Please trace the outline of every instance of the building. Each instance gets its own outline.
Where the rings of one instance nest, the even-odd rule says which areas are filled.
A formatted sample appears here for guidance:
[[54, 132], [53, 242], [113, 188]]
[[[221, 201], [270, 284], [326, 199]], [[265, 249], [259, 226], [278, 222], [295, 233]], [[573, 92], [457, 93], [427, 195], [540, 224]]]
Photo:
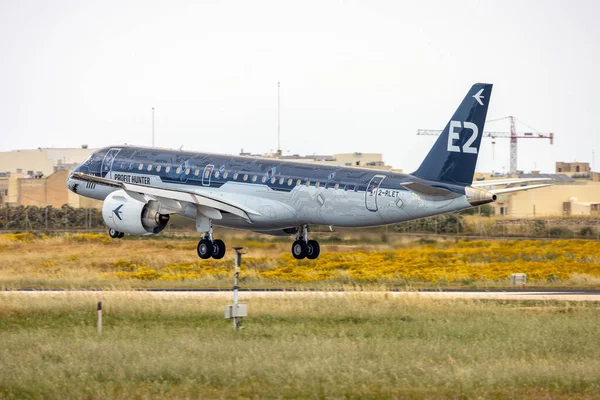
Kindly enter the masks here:
[[16, 206], [18, 205], [46, 207], [47, 206], [60, 207], [66, 204], [75, 207], [100, 207], [101, 202], [78, 196], [68, 190], [65, 183], [70, 170], [83, 161], [97, 149], [91, 149], [86, 146], [79, 148], [41, 148], [30, 150], [19, 150], [4, 152], [0, 152], [0, 204]]
[[[256, 154], [246, 153], [242, 150], [239, 155], [267, 158], [274, 158], [296, 162], [317, 163], [321, 163], [329, 165], [362, 167], [388, 170], [392, 170], [392, 167], [385, 164], [382, 153], [363, 153], [359, 152], [349, 153], [342, 153], [330, 155], [313, 155], [301, 156], [297, 154], [291, 155], [283, 155], [279, 152], [263, 154]], [[402, 172], [399, 170], [395, 170], [393, 171]]]
[[551, 186], [525, 191], [511, 193], [499, 196], [497, 201], [491, 204], [494, 208], [496, 215], [504, 215], [517, 218], [547, 216], [598, 215], [600, 204], [600, 182], [574, 182], [555, 183]]
[[22, 174], [13, 173], [0, 175], [0, 205], [19, 206], [60, 207], [66, 204], [75, 208], [100, 208], [103, 202], [77, 195], [66, 188], [66, 181], [70, 171], [64, 170], [59, 170], [46, 177], [36, 178], [30, 178]]
[[80, 148], [40, 148], [32, 150], [17, 150], [5, 152], [0, 152], [0, 173], [13, 173], [22, 174], [26, 177], [30, 178], [48, 176], [56, 171], [73, 169], [76, 165], [82, 162], [92, 153], [98, 149], [91, 149], [84, 145]]
[[581, 173], [590, 173], [591, 169], [589, 163], [585, 162], [556, 162], [556, 173], [564, 173], [569, 174], [576, 173], [574, 174]]
[[[100, 208], [102, 202], [76, 195], [67, 189], [65, 183], [69, 172], [75, 166], [82, 162], [95, 150], [83, 146], [78, 149], [50, 149], [20, 150], [5, 152], [0, 152], [0, 204], [46, 207], [47, 206], [60, 207], [65, 204], [75, 207], [91, 207]], [[346, 154], [301, 156], [297, 155], [284, 156], [278, 153], [261, 155], [261, 157], [276, 158], [300, 162], [310, 162], [391, 170], [391, 166], [386, 166], [380, 153], [361, 153], [357, 152]], [[244, 152], [240, 155], [253, 155]]]

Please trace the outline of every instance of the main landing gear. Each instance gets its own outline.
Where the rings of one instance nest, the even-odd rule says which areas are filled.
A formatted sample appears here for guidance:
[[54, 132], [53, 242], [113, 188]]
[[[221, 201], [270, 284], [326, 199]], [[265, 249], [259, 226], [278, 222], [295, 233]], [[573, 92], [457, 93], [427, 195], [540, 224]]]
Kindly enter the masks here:
[[320, 252], [320, 247], [319, 243], [315, 240], [308, 240], [308, 226], [306, 225], [301, 226], [303, 227], [299, 227], [296, 236], [296, 240], [292, 246], [292, 255], [297, 259], [302, 259], [306, 258], [311, 259], [315, 259], [319, 256]]
[[202, 259], [214, 258], [215, 259], [222, 259], [226, 252], [226, 247], [223, 241], [219, 239], [215, 240], [213, 238], [212, 225], [211, 223], [209, 232], [205, 234], [198, 244], [197, 249], [198, 256]]

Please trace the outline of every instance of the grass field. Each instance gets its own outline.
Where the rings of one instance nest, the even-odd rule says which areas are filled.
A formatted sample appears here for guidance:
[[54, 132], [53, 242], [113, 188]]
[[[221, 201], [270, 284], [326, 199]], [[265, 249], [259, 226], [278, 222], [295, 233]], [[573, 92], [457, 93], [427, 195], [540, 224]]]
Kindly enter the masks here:
[[[230, 246], [236, 244], [249, 248], [249, 254], [245, 256], [242, 271], [242, 284], [246, 287], [339, 288], [506, 287], [511, 273], [527, 273], [529, 286], [546, 287], [598, 287], [600, 283], [600, 240], [499, 240], [421, 239], [407, 236], [378, 234], [326, 237], [321, 238], [322, 253], [318, 260], [295, 260], [289, 252], [291, 245], [289, 238], [276, 239], [260, 236], [261, 240], [243, 233], [227, 233], [223, 237]], [[143, 238], [128, 236], [123, 240], [110, 239], [106, 234], [61, 234], [50, 237], [24, 233], [0, 235], [0, 288], [30, 287], [37, 288], [146, 288], [230, 287], [233, 261], [231, 248], [224, 260], [200, 260], [196, 253], [197, 235], [162, 236]]]
[[190, 297], [162, 299], [143, 293], [125, 295], [107, 292], [102, 294], [105, 307], [103, 335], [95, 330], [97, 294], [40, 296], [0, 292], [0, 398], [86, 398], [362, 398], [597, 398], [600, 394], [600, 315], [597, 304], [442, 301], [378, 294], [348, 294], [344, 296], [247, 300], [250, 315], [241, 331], [235, 332], [222, 313], [227, 300], [202, 299]]

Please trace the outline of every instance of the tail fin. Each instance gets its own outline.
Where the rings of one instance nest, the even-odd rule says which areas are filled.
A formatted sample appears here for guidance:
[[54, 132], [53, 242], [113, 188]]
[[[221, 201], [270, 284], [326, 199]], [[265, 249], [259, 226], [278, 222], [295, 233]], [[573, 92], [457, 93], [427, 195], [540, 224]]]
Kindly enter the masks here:
[[466, 185], [470, 185], [473, 178], [492, 89], [493, 84], [478, 83], [473, 85], [419, 168], [411, 175], [427, 180]]

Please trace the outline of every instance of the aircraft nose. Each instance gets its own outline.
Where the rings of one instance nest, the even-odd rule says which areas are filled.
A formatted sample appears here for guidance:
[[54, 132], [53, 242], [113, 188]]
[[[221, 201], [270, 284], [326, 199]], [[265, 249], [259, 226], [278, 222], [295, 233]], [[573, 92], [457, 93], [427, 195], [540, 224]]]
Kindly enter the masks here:
[[77, 193], [77, 187], [78, 185], [74, 179], [72, 178], [73, 174], [72, 172], [68, 177], [66, 181], [66, 185], [69, 190], [75, 193]]

